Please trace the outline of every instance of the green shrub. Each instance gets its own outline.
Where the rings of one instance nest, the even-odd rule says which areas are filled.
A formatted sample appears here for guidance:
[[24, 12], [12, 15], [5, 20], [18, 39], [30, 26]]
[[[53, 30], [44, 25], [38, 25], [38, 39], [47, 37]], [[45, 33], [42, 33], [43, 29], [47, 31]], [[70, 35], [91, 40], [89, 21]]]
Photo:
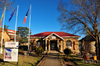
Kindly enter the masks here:
[[71, 50], [67, 48], [65, 50], [64, 48], [64, 53], [68, 56], [70, 53], [71, 55]]
[[35, 51], [37, 55], [39, 55], [44, 51], [42, 47], [43, 46], [38, 46], [40, 47], [36, 47]]
[[68, 62], [68, 57], [71, 53], [71, 50], [67, 48], [64, 50], [64, 53], [66, 54], [65, 58], [67, 59]]

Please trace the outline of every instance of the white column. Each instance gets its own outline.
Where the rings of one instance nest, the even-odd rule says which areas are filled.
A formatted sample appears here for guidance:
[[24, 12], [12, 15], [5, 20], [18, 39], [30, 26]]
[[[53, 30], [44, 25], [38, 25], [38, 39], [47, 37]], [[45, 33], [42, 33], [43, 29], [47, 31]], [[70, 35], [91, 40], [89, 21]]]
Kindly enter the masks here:
[[47, 39], [45, 39], [45, 51], [47, 51]]
[[61, 47], [60, 52], [63, 52], [63, 41], [61, 39], [61, 42], [60, 47], [61, 45], [60, 49]]
[[64, 46], [64, 39], [63, 42], [63, 51], [65, 47]]
[[59, 44], [58, 46], [59, 42], [59, 38], [57, 41], [57, 46], [59, 51]]
[[48, 49], [50, 52], [50, 41], [49, 39], [48, 45]]

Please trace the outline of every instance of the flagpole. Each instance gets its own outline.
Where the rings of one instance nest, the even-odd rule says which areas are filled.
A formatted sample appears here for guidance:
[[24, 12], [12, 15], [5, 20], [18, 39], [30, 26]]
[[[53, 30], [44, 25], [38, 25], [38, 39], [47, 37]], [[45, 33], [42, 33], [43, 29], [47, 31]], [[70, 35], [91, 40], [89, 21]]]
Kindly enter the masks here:
[[30, 12], [29, 23], [29, 32], [28, 43], [28, 56], [29, 54], [29, 50], [30, 38], [30, 29], [31, 17], [31, 4], [30, 6]]
[[15, 35], [14, 42], [16, 42], [16, 31], [17, 23], [18, 11], [19, 5], [17, 5], [17, 9], [16, 16], [15, 28]]
[[2, 35], [1, 46], [1, 53], [2, 55], [2, 51], [3, 39], [4, 27], [5, 17], [6, 5], [4, 8], [4, 18], [3, 16], [4, 20], [3, 18], [3, 24]]

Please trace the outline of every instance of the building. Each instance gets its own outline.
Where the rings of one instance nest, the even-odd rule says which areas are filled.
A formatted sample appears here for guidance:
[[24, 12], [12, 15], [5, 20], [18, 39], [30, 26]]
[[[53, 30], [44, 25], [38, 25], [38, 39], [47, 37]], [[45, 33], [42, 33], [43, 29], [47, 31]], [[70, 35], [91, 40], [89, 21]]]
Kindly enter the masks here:
[[96, 53], [95, 50], [96, 50], [95, 43], [96, 40], [91, 36], [87, 35], [89, 36], [86, 36], [80, 40], [81, 44], [81, 51], [84, 52], [92, 53]]
[[58, 51], [63, 52], [64, 49], [67, 48], [71, 49], [72, 52], [79, 52], [79, 43], [78, 39], [80, 36], [75, 35], [63, 32], [42, 32], [44, 33], [40, 33], [33, 35], [30, 36], [30, 49], [31, 51], [35, 49], [33, 48], [40, 46], [41, 45], [45, 51], [57, 50]]
[[7, 34], [9, 35], [10, 39], [10, 40], [14, 40], [15, 34], [15, 30], [7, 29]]
[[[5, 31], [4, 29], [3, 38], [3, 44], [5, 44], [5, 42], [14, 41], [15, 31], [15, 30], [6, 29]], [[0, 39], [2, 39], [2, 29], [0, 29]], [[16, 37], [19, 36], [18, 34]], [[1, 41], [0, 43], [1, 45]]]
[[[3, 34], [3, 44], [5, 44], [5, 42], [10, 41], [10, 37], [5, 30]], [[1, 38], [2, 40], [2, 32], [0, 30], [0, 40]], [[1, 39], [0, 41], [0, 45], [1, 43]]]

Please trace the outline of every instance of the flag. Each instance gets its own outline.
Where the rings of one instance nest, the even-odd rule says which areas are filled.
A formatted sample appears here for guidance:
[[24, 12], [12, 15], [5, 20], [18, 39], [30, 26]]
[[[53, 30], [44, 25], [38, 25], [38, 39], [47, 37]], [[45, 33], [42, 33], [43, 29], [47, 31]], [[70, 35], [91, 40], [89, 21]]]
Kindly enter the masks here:
[[23, 23], [25, 24], [29, 11], [29, 8], [24, 19]]
[[15, 14], [17, 8], [16, 8], [11, 15], [10, 19], [9, 17], [9, 23], [11, 19]]
[[0, 28], [1, 28], [3, 18], [5, 10], [4, 10], [1, 17]]

